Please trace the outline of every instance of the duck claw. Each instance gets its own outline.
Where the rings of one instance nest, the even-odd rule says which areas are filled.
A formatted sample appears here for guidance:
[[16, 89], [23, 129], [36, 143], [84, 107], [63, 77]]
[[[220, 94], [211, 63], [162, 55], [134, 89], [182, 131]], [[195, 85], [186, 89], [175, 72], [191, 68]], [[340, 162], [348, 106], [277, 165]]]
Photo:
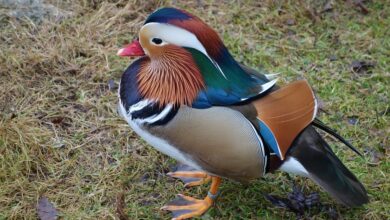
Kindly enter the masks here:
[[213, 202], [213, 200], [207, 197], [203, 200], [199, 200], [191, 197], [180, 194], [177, 197], [166, 205], [161, 208], [163, 210], [169, 211], [171, 212], [173, 217], [172, 219], [177, 220], [185, 219], [193, 217], [200, 216], [204, 213], [212, 206]]
[[171, 172], [167, 173], [168, 176], [179, 179], [185, 183], [184, 187], [189, 187], [201, 185], [207, 183], [211, 180], [211, 176], [210, 176], [205, 172], [196, 170], [189, 166], [183, 164], [178, 166], [175, 172]]

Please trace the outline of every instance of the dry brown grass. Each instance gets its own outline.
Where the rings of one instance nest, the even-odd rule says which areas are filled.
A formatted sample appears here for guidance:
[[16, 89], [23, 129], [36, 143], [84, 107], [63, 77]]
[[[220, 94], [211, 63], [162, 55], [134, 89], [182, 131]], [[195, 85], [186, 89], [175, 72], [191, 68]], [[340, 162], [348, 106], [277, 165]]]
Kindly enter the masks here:
[[104, 218], [113, 217], [116, 193], [122, 188], [118, 187], [119, 174], [123, 168], [120, 162], [128, 152], [128, 148], [138, 144], [130, 130], [116, 115], [116, 92], [108, 90], [107, 83], [113, 76], [117, 81], [126, 61], [119, 62], [112, 58], [115, 54], [119, 44], [125, 43], [118, 37], [127, 35], [143, 20], [145, 13], [145, 3], [124, 1], [117, 3], [103, 3], [72, 5], [71, 9], [77, 13], [75, 18], [58, 23], [47, 21], [42, 24], [35, 24], [31, 21], [8, 20], [8, 25], [2, 30], [0, 56], [1, 69], [0, 76], [2, 93], [0, 95], [1, 110], [0, 133], [0, 183], [0, 218], [14, 219], [31, 218], [36, 217], [35, 206], [40, 196], [47, 196], [56, 206], [61, 214], [69, 218]]
[[[0, 16], [0, 84], [1, 88], [0, 99], [0, 219], [33, 219], [37, 217], [35, 208], [39, 198], [44, 195], [53, 203], [63, 219], [119, 219], [117, 212], [117, 198], [124, 194], [124, 212], [132, 219], [170, 217], [157, 209], [177, 193], [183, 190], [181, 184], [175, 184], [163, 175], [173, 162], [145, 145], [116, 114], [117, 92], [108, 89], [107, 83], [111, 78], [118, 82], [124, 69], [130, 61], [116, 57], [116, 51], [122, 45], [131, 40], [147, 15], [159, 6], [173, 3], [169, 2], [130, 0], [110, 1], [95, 0], [74, 2], [69, 0], [60, 3], [59, 7], [75, 13], [73, 17], [58, 23], [51, 21], [36, 24], [28, 20], [21, 21], [13, 20], [6, 16]], [[366, 81], [347, 81], [352, 85], [342, 89], [331, 73], [339, 71], [346, 75], [349, 67], [343, 63], [310, 65], [325, 56], [327, 37], [312, 38], [311, 34], [321, 32], [321, 27], [314, 27], [307, 10], [302, 5], [289, 2], [280, 17], [278, 13], [281, 4], [276, 1], [237, 3], [225, 3], [221, 1], [203, 2], [204, 10], [196, 2], [177, 1], [176, 5], [183, 6], [199, 15], [219, 31], [239, 59], [256, 66], [261, 61], [267, 68], [277, 72], [283, 72], [289, 80], [302, 75], [310, 79], [318, 90], [322, 89], [324, 98], [336, 116], [326, 116], [325, 120], [337, 123], [338, 109], [345, 114], [362, 113], [362, 128], [347, 127], [343, 133], [356, 138], [360, 146], [365, 143], [384, 147], [388, 145], [388, 106], [380, 100], [389, 100], [383, 89], [388, 87], [389, 62], [382, 57], [389, 42], [370, 38], [370, 34], [354, 35], [361, 42], [357, 45], [350, 39], [356, 32], [340, 32], [341, 39], [349, 42], [346, 48], [340, 48], [335, 53], [348, 59], [377, 57], [378, 62], [374, 75]], [[288, 181], [284, 176], [276, 174], [258, 182], [250, 188], [231, 183], [224, 187], [226, 196], [214, 210], [206, 215], [225, 219], [239, 216], [273, 218], [292, 217], [287, 213], [270, 207], [260, 193], [275, 191], [286, 194], [289, 189]], [[380, 167], [368, 167], [362, 160], [348, 163], [369, 188], [372, 202], [367, 208], [352, 210], [336, 208], [342, 215], [370, 219], [390, 217], [385, 203], [390, 202], [388, 179], [389, 165], [386, 150], [384, 161]], [[370, 84], [381, 98], [368, 100], [369, 105], [359, 104], [359, 99], [355, 97], [356, 87], [353, 83]], [[290, 17], [299, 22], [297, 34], [290, 37], [283, 37], [292, 28], [284, 24]], [[342, 19], [356, 15], [356, 11], [345, 12], [347, 6], [341, 6]], [[204, 187], [186, 192], [200, 195], [206, 191]], [[377, 121], [372, 112], [386, 110]], [[329, 82], [336, 83], [336, 95], [332, 94]], [[353, 97], [344, 106], [340, 97]], [[349, 153], [341, 153], [343, 159], [355, 157]], [[374, 55], [367, 55], [366, 48], [371, 48]], [[309, 189], [317, 189], [309, 182]], [[315, 41], [320, 41], [319, 46], [313, 46]], [[349, 106], [356, 106], [356, 112]], [[300, 178], [300, 183], [308, 183]], [[320, 214], [316, 218], [326, 218]], [[53, 5], [60, 2], [52, 0]], [[385, 191], [382, 195], [377, 190]], [[297, 70], [298, 66], [306, 68]], [[368, 135], [364, 132], [371, 129]]]

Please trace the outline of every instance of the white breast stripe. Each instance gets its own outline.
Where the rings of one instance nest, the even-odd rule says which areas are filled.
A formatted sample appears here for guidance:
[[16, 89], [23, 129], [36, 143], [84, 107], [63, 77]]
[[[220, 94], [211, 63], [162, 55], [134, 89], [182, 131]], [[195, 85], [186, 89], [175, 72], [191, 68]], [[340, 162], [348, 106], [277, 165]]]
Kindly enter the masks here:
[[173, 106], [173, 105], [169, 104], [171, 105], [167, 105], [161, 113], [153, 115], [149, 117], [142, 119], [135, 119], [134, 122], [137, 122], [139, 124], [144, 124], [146, 123], [151, 124], [165, 118], [170, 112], [172, 110]]
[[147, 99], [140, 101], [130, 107], [129, 110], [128, 114], [130, 114], [136, 111], [138, 111], [142, 109], [147, 106], [147, 105], [151, 103], [151, 101]]
[[137, 103], [130, 106], [129, 110], [127, 113], [121, 101], [119, 99], [120, 113], [127, 121], [131, 120], [141, 125], [146, 123], [151, 124], [163, 119], [169, 114], [173, 107], [173, 105], [171, 104], [167, 105], [159, 114], [155, 114], [146, 118], [139, 119], [132, 119], [132, 113], [138, 111], [139, 111], [151, 104], [153, 102], [150, 100], [146, 99], [138, 102]]

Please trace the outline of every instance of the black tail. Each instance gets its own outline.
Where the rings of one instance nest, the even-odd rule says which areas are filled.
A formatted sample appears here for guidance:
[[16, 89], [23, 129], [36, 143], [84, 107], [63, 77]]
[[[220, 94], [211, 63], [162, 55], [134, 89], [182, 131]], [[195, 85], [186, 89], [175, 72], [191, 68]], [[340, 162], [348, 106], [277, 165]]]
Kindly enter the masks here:
[[367, 193], [363, 185], [359, 181], [343, 164], [337, 157], [328, 145], [312, 126], [308, 126], [296, 139], [291, 147], [287, 156], [293, 157], [302, 164], [309, 174], [310, 178], [318, 184], [333, 197], [343, 204], [350, 207], [359, 206], [368, 202], [368, 198]]

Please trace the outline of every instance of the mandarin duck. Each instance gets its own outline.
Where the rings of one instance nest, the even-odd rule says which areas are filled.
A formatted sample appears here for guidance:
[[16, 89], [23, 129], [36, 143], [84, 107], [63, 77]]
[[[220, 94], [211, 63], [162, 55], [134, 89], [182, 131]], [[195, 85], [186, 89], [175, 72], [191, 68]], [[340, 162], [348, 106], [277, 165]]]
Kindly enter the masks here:
[[244, 182], [261, 177], [267, 173], [279, 170], [310, 178], [340, 203], [350, 207], [359, 206], [368, 202], [366, 190], [356, 177], [343, 164], [316, 130], [314, 126], [332, 135], [356, 151], [347, 141], [316, 118], [317, 102], [314, 94], [307, 81], [301, 80], [279, 87], [270, 75], [264, 75], [236, 61], [215, 31], [199, 18], [183, 10], [172, 8], [161, 8], [149, 15], [139, 32], [138, 38], [117, 52], [121, 56], [140, 57], [131, 64], [123, 74], [120, 82], [118, 111], [136, 133], [154, 148], [184, 164], [183, 168], [168, 174], [184, 181], [188, 187], [211, 182], [210, 190], [204, 199], [197, 199], [179, 194], [178, 198], [162, 208], [172, 212], [174, 219], [183, 219], [202, 215], [213, 205], [222, 178]]

